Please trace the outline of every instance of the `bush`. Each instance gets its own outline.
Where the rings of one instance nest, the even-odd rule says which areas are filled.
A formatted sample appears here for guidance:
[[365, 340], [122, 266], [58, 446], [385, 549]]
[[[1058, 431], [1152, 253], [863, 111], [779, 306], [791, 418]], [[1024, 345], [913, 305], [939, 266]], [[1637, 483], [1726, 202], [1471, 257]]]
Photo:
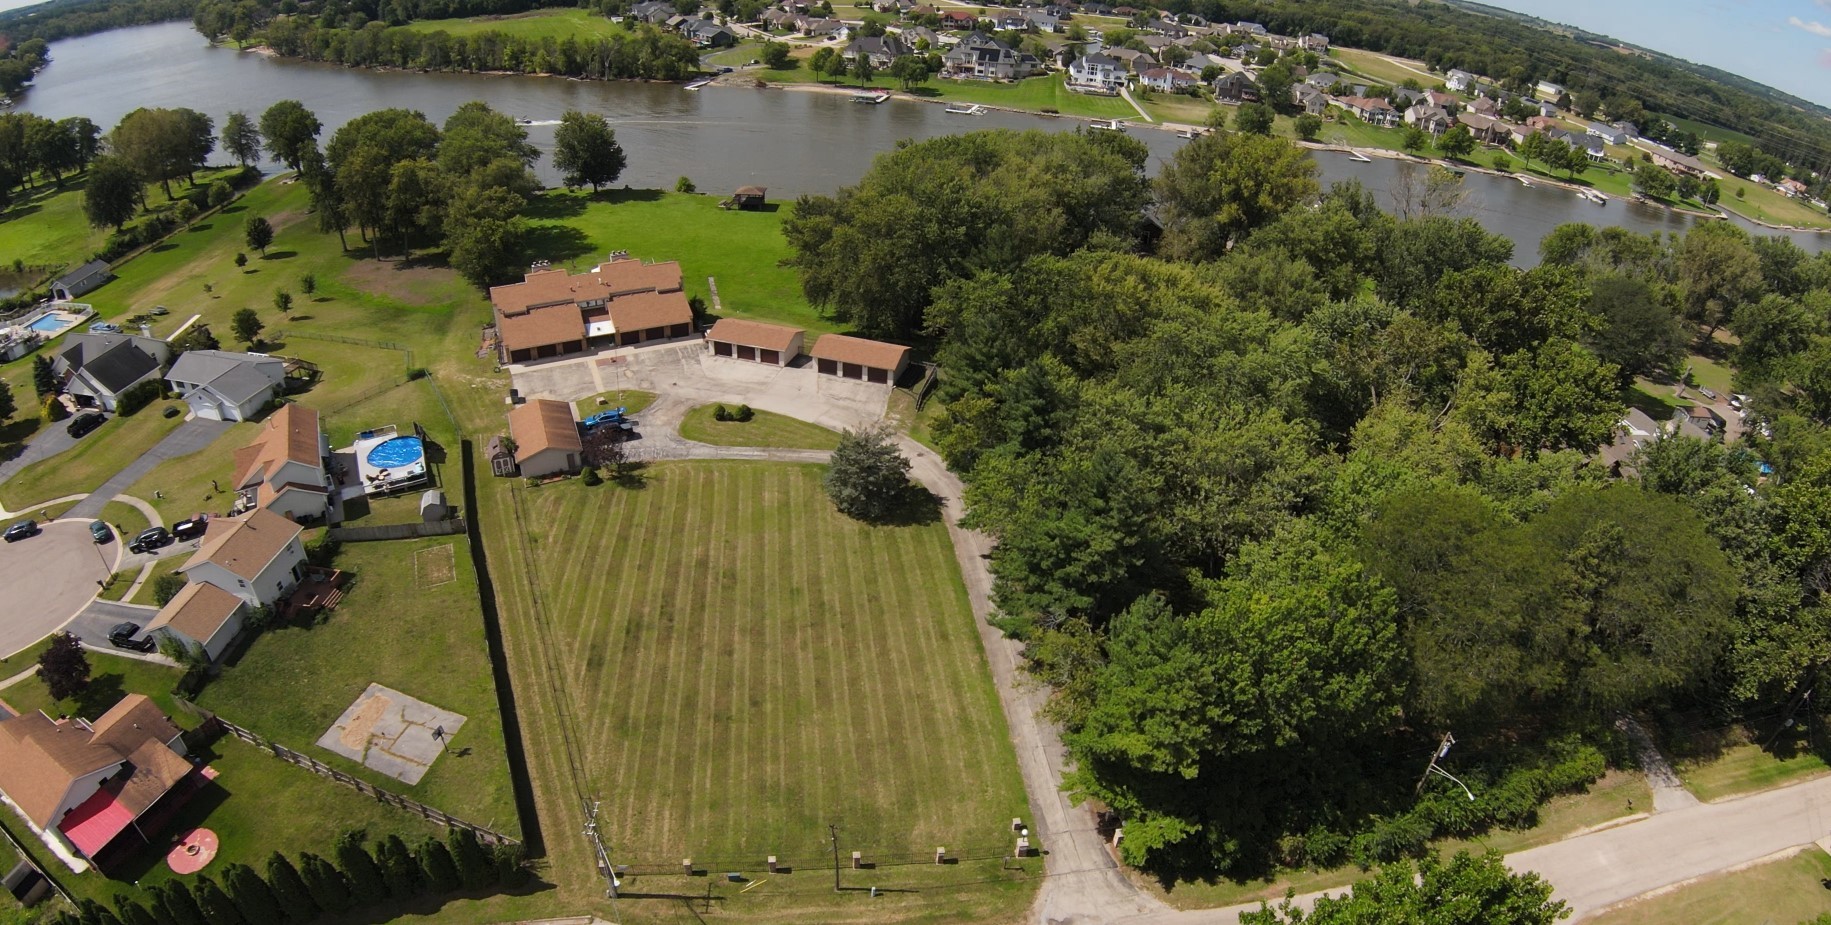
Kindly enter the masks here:
[[200, 212], [199, 208], [193, 200], [188, 198], [178, 202], [173, 209], [173, 216], [180, 224], [188, 224], [194, 220]]
[[59, 398], [53, 395], [45, 398], [42, 411], [42, 419], [48, 423], [62, 422], [70, 416], [69, 410]]
[[730, 412], [722, 403], [715, 405], [713, 416], [715, 421], [723, 422], [730, 421], [732, 417]]
[[208, 189], [208, 205], [212, 207], [218, 207], [228, 204], [234, 197], [233, 188], [226, 182], [219, 179], [211, 184]]
[[117, 399], [117, 414], [123, 417], [132, 416], [158, 399], [161, 393], [161, 383], [157, 380], [151, 380], [134, 385], [120, 394]]
[[406, 377], [407, 381], [413, 381], [425, 378], [429, 375], [428, 369], [424, 367], [413, 367], [406, 370]]
[[734, 420], [741, 423], [751, 421], [754, 417], [754, 411], [746, 404], [741, 404], [734, 415]]
[[696, 187], [692, 180], [686, 176], [680, 176], [677, 181], [675, 187], [676, 193], [689, 194], [696, 193]]
[[153, 583], [153, 594], [155, 601], [160, 607], [171, 601], [182, 590], [186, 583], [185, 576], [174, 572], [168, 572], [157, 577]]
[[316, 539], [306, 542], [304, 549], [305, 555], [308, 563], [314, 566], [323, 567], [330, 567], [340, 551], [340, 542], [321, 534]]
[[581, 479], [584, 485], [589, 486], [596, 486], [602, 484], [602, 479], [596, 466], [592, 466], [588, 465], [583, 468], [581, 475]]

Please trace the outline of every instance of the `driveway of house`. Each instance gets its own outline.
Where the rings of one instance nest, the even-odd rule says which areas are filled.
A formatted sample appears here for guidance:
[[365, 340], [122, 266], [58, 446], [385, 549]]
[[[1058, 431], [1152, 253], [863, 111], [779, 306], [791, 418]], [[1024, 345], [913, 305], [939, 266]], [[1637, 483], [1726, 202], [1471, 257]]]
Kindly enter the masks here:
[[233, 423], [194, 418], [181, 424], [145, 454], [108, 479], [85, 499], [79, 502], [67, 512], [66, 517], [90, 519], [99, 517], [105, 504], [116, 495], [123, 492], [161, 462], [200, 451], [231, 427]]
[[78, 438], [70, 437], [63, 423], [52, 423], [40, 429], [25, 445], [18, 456], [0, 463], [0, 483], [5, 482], [29, 465], [63, 452], [74, 446]]
[[112, 573], [119, 551], [118, 541], [96, 545], [84, 519], [67, 518], [45, 526], [41, 534], [12, 543], [0, 544], [0, 653], [9, 654], [22, 650], [58, 629], [84, 608], [96, 593], [100, 582]]

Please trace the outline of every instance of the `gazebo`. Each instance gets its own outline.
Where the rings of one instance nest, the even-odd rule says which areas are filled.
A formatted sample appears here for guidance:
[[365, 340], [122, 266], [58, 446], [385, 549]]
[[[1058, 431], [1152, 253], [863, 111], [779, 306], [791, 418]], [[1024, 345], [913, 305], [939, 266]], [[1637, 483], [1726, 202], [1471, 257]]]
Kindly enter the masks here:
[[737, 208], [741, 210], [760, 210], [766, 205], [766, 188], [758, 186], [744, 186], [735, 190], [733, 200]]

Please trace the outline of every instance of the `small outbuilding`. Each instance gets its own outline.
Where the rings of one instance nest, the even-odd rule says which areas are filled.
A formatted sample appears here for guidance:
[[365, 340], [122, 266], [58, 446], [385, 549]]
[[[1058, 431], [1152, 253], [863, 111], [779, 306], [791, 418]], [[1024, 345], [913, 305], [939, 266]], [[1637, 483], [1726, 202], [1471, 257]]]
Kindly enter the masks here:
[[726, 318], [717, 322], [705, 335], [709, 350], [716, 356], [726, 357], [778, 366], [787, 366], [803, 353], [804, 330], [792, 327], [746, 320]]
[[485, 455], [493, 474], [498, 477], [513, 477], [516, 473], [516, 467], [514, 455], [507, 447], [505, 440], [501, 435], [491, 437], [486, 446]]
[[828, 333], [818, 340], [810, 353], [820, 374], [884, 384], [894, 384], [907, 366], [910, 351], [909, 347], [866, 339]]
[[93, 260], [55, 279], [51, 285], [52, 296], [55, 301], [69, 301], [99, 287], [113, 278], [108, 262], [104, 260]]
[[766, 188], [759, 186], [745, 186], [737, 189], [733, 195], [733, 200], [737, 208], [741, 210], [762, 210], [766, 204]]
[[510, 411], [508, 416], [511, 434], [516, 446], [515, 460], [522, 475], [536, 477], [574, 471], [581, 467], [583, 444], [571, 405], [567, 402], [545, 399], [534, 399]]
[[450, 508], [442, 491], [437, 489], [431, 489], [422, 493], [420, 501], [420, 512], [423, 522], [432, 523], [444, 520], [450, 515]]

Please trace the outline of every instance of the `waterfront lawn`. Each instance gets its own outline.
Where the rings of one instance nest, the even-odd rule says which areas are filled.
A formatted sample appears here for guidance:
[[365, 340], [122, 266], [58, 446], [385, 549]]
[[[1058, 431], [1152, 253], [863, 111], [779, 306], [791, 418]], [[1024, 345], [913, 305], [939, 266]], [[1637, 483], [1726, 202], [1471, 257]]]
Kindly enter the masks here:
[[0, 255], [5, 255], [9, 264], [16, 258], [29, 267], [44, 267], [48, 277], [52, 267], [72, 267], [83, 263], [103, 246], [111, 229], [90, 227], [83, 210], [82, 199], [83, 177], [67, 177], [62, 188], [46, 183], [15, 198], [10, 207], [0, 211]]
[[[0, 486], [0, 503], [10, 510], [24, 511], [60, 497], [92, 491], [113, 475], [146, 452], [182, 423], [182, 417], [164, 417], [166, 407], [184, 407], [182, 402], [158, 401], [127, 417], [110, 414], [104, 424], [76, 442], [71, 449], [28, 466]], [[59, 422], [49, 426], [64, 427], [65, 423]]]
[[839, 330], [839, 326], [818, 314], [802, 293], [796, 271], [781, 264], [793, 254], [780, 230], [790, 205], [773, 202], [767, 211], [725, 210], [717, 205], [729, 191], [683, 194], [644, 190], [610, 190], [594, 195], [587, 191], [552, 190], [539, 195], [526, 212], [529, 220], [528, 253], [581, 271], [590, 268], [610, 250], [627, 249], [633, 257], [654, 261], [679, 260], [687, 292], [705, 299], [708, 309], [713, 309], [706, 277], [716, 277], [721, 302], [718, 314], [786, 323], [818, 332]]
[[[1056, 73], [1010, 82], [947, 79], [936, 77], [905, 92], [915, 98], [977, 104], [1031, 112], [1103, 119], [1138, 119], [1137, 111], [1121, 98], [1074, 93], [1068, 89], [1063, 74]], [[800, 66], [787, 70], [759, 69], [748, 73], [769, 84], [814, 84], [852, 90], [871, 88], [901, 91], [901, 83], [886, 73], [879, 73], [868, 83], [862, 84], [853, 77], [833, 78], [816, 74], [807, 67], [805, 54], [797, 58]]]
[[1585, 920], [1593, 925], [1662, 925], [1682, 922], [1688, 925], [1768, 925], [1772, 923], [1806, 922], [1831, 911], [1831, 895], [1825, 888], [1831, 880], [1831, 855], [1812, 845], [1795, 855], [1695, 881]]
[[[719, 910], [753, 921], [1008, 921], [1029, 906], [1040, 867], [1036, 860], [1000, 865], [1010, 847], [1007, 820], [1028, 811], [1015, 760], [944, 525], [873, 528], [836, 514], [821, 488], [819, 466], [735, 461], [657, 464], [643, 470], [640, 490], [567, 481], [530, 489], [518, 480], [486, 480], [483, 512], [500, 527], [487, 533], [542, 817], [569, 824], [579, 817], [568, 770], [574, 760], [585, 792], [600, 796], [599, 828], [635, 869], [641, 893], [702, 895], [709, 879], [680, 876], [681, 857], [712, 873], [742, 870], [767, 883], [745, 895], [718, 883]], [[591, 869], [579, 839], [548, 838], [551, 866], [571, 895], [588, 902], [592, 887], [572, 872]], [[843, 874], [850, 891], [836, 894], [826, 879], [828, 824], [840, 825], [841, 850], [859, 850], [876, 869]], [[761, 868], [772, 853], [797, 873], [771, 875]], [[942, 844], [963, 862], [935, 866], [931, 853]], [[864, 886], [892, 888], [868, 902]]]
[[747, 39], [731, 47], [706, 56], [703, 62], [715, 66], [743, 67], [754, 60], [759, 60], [763, 42]]
[[545, 9], [510, 15], [475, 16], [466, 18], [417, 20], [407, 24], [404, 28], [423, 33], [443, 32], [454, 37], [463, 37], [489, 32], [498, 32], [521, 38], [535, 40], [549, 38], [556, 40], [571, 37], [586, 39], [606, 37], [621, 30], [621, 26], [605, 17], [584, 9]]
[[688, 411], [680, 427], [680, 435], [687, 440], [714, 445], [826, 450], [837, 448], [840, 434], [830, 429], [790, 417], [765, 411], [754, 411], [752, 420], [745, 422], [715, 420], [715, 405], [703, 405]]
[[1200, 127], [1208, 125], [1210, 118], [1217, 112], [1222, 113], [1230, 125], [1237, 107], [1220, 105], [1206, 98], [1156, 92], [1151, 92], [1143, 94], [1134, 93], [1134, 97], [1145, 110], [1158, 122], [1170, 122]]
[[1718, 182], [1721, 192], [1719, 205], [1746, 218], [1767, 224], [1819, 229], [1831, 228], [1831, 216], [1802, 199], [1790, 198], [1767, 186], [1731, 175]]
[[[356, 577], [344, 600], [319, 622], [287, 624], [265, 632], [229, 658], [221, 676], [208, 683], [198, 697], [198, 704], [260, 734], [379, 785], [479, 824], [514, 834], [518, 828], [474, 572], [463, 536], [343, 544], [334, 565]], [[370, 683], [378, 683], [466, 716], [467, 721], [419, 784], [410, 786], [314, 745]]]

